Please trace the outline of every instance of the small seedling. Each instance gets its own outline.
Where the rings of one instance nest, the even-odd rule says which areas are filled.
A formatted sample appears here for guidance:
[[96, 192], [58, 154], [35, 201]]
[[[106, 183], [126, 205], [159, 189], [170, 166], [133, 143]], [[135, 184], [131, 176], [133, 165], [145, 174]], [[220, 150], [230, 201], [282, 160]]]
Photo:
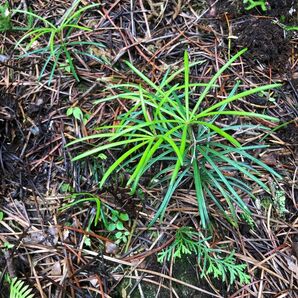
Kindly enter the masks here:
[[115, 236], [116, 240], [115, 242], [116, 244], [120, 244], [121, 242], [126, 243], [127, 243], [128, 237], [130, 233], [129, 232], [125, 227], [123, 223], [129, 221], [129, 217], [127, 213], [122, 213], [116, 210], [110, 209], [111, 213], [109, 217], [111, 221], [112, 222], [108, 223], [106, 227], [109, 232], [116, 232]]
[[243, 0], [243, 4], [246, 5], [246, 4], [248, 5], [244, 8], [247, 10], [250, 10], [254, 8], [260, 7], [262, 10], [263, 11], [267, 11], [267, 4], [265, 0], [258, 1], [250, 0]]
[[21, 26], [23, 27], [17, 26], [13, 26], [11, 18], [11, 10], [9, 6], [9, 4], [6, 0], [5, 4], [1, 5], [0, 6], [0, 32], [15, 31], [27, 31], [31, 29], [33, 25], [33, 17], [30, 15], [27, 16], [26, 21], [27, 22], [26, 26]]
[[124, 231], [120, 231], [115, 234], [115, 238], [118, 239], [114, 242], [117, 244], [122, 243], [120, 242], [127, 243], [128, 239], [128, 237], [130, 233], [130, 232], [126, 230]]
[[7, 1], [4, 5], [0, 5], [0, 32], [5, 32], [12, 29], [11, 18], [11, 12], [10, 12], [8, 3]]
[[62, 183], [59, 189], [61, 191], [59, 192], [65, 193], [69, 193], [74, 191], [73, 187], [68, 183]]
[[7, 250], [11, 249], [15, 246], [13, 245], [8, 242], [4, 242], [3, 244], [3, 248], [6, 250]]
[[106, 227], [108, 231], [123, 230], [125, 229], [124, 226], [123, 222], [125, 222], [129, 220], [129, 218], [127, 214], [125, 213], [120, 213], [120, 212], [116, 210], [110, 209], [110, 211], [111, 215], [109, 217], [111, 221]]
[[76, 119], [83, 122], [85, 124], [87, 123], [90, 117], [90, 115], [86, 113], [82, 113], [84, 112], [78, 107], [71, 107], [67, 109], [66, 115], [68, 116], [72, 116]]
[[[92, 231], [91, 230], [92, 225], [95, 223], [96, 211], [93, 207], [92, 209], [89, 216], [88, 223], [86, 230], [88, 232]], [[89, 247], [91, 247], [91, 240], [89, 236], [85, 235], [84, 234], [83, 240], [84, 244]]]
[[[88, 10], [96, 7], [101, 4], [91, 4], [78, 9], [81, 0], [75, 0], [72, 5], [65, 13], [62, 17], [59, 25], [30, 11], [18, 10], [13, 11], [17, 13], [22, 13], [37, 20], [42, 22], [43, 26], [30, 29], [17, 43], [15, 48], [21, 48], [25, 53], [18, 58], [30, 57], [34, 55], [47, 56], [46, 61], [41, 70], [39, 80], [43, 76], [48, 65], [51, 64], [51, 69], [48, 82], [49, 85], [53, 78], [55, 70], [58, 66], [72, 74], [77, 81], [80, 80], [78, 76], [74, 62], [74, 58], [73, 53], [83, 55], [103, 63], [102, 59], [93, 55], [88, 52], [81, 51], [80, 48], [83, 46], [91, 47], [91, 46], [100, 48], [104, 47], [102, 43], [87, 41], [74, 41], [70, 38], [74, 30], [79, 30], [89, 32], [93, 30], [89, 27], [78, 25], [79, 21], [83, 13]], [[39, 41], [44, 37], [47, 41], [47, 46], [40, 46], [44, 43]], [[28, 41], [25, 46], [23, 43], [26, 39]]]
[[[129, 233], [127, 229], [125, 228], [124, 223], [129, 221], [129, 217], [127, 213], [117, 211], [105, 204], [102, 204], [101, 200], [96, 196], [92, 194], [86, 193], [76, 193], [67, 197], [73, 199], [72, 202], [65, 205], [59, 210], [63, 211], [71, 207], [79, 205], [86, 202], [96, 202], [96, 207], [92, 211], [89, 218], [87, 230], [90, 230], [93, 223], [96, 227], [99, 221], [101, 221], [108, 232], [115, 232], [116, 244], [122, 242], [126, 243], [128, 238]], [[90, 245], [91, 243], [89, 237], [85, 237], [84, 240], [85, 245]], [[67, 184], [64, 185], [68, 186]]]
[[74, 193], [76, 194], [72, 194], [66, 198], [68, 198], [74, 199], [73, 200], [73, 201], [63, 206], [60, 210], [63, 211], [73, 206], [79, 205], [85, 202], [95, 202], [96, 204], [96, 209], [95, 213], [94, 222], [95, 226], [97, 225], [102, 215], [101, 200], [95, 195], [88, 193]]
[[298, 31], [298, 26], [293, 26], [282, 24], [285, 22], [285, 18], [281, 18], [280, 22], [276, 20], [271, 21], [274, 23], [272, 24], [276, 24], [282, 28], [283, 30], [288, 31]]

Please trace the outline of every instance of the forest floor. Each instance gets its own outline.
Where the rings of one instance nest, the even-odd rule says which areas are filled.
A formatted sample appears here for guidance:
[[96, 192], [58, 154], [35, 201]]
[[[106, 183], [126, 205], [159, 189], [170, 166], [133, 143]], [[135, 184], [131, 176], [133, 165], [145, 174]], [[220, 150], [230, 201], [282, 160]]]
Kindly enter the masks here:
[[[226, 1], [180, 0], [158, 1], [144, 0], [80, 1], [79, 8], [94, 3], [100, 4], [83, 12], [77, 25], [68, 32], [68, 53], [73, 64], [67, 63], [69, 57], [63, 52], [55, 62], [50, 49], [43, 51], [51, 39], [49, 34], [31, 35], [21, 40], [27, 33], [45, 24], [43, 20], [34, 17], [30, 25], [30, 11], [58, 26], [73, 1], [24, 1], [10, 0], [8, 9], [11, 14], [11, 24], [3, 30], [7, 10], [1, 8], [0, 25], [1, 32], [0, 79], [0, 297], [9, 297], [10, 286], [5, 276], [16, 277], [28, 285], [35, 297], [298, 297], [298, 215], [297, 211], [298, 175], [298, 30], [287, 30], [286, 26], [298, 26], [298, 5], [296, 0], [268, 1], [266, 12], [259, 7], [245, 11], [242, 1]], [[251, 199], [247, 194], [240, 194], [252, 213], [252, 222], [248, 222], [238, 214], [239, 225], [233, 227], [218, 210], [211, 200], [207, 203], [212, 225], [212, 234], [200, 227], [196, 195], [192, 182], [181, 184], [172, 196], [163, 220], [148, 227], [165, 193], [165, 184], [150, 185], [150, 180], [164, 165], [151, 170], [139, 183], [139, 190], [133, 195], [125, 183], [126, 177], [119, 172], [103, 189], [98, 186], [104, 168], [116, 158], [107, 149], [106, 156], [90, 157], [75, 162], [71, 159], [97, 142], [91, 140], [71, 146], [66, 146], [70, 141], [97, 133], [98, 127], [118, 123], [120, 115], [131, 106], [128, 101], [120, 98], [96, 104], [96, 100], [117, 94], [118, 90], [109, 88], [113, 84], [140, 83], [140, 78], [127, 67], [127, 60], [154, 82], [160, 82], [165, 72], [183, 67], [183, 53], [187, 50], [191, 62], [202, 61], [191, 69], [190, 81], [206, 83], [235, 53], [246, 47], [247, 51], [216, 80], [220, 87], [205, 99], [209, 102], [225, 98], [239, 80], [241, 90], [274, 83], [283, 84], [276, 90], [248, 96], [230, 104], [231, 109], [255, 112], [279, 118], [279, 124], [259, 118], [239, 119], [227, 115], [221, 119], [222, 125], [250, 123], [257, 127], [266, 126], [270, 131], [258, 133], [250, 129], [238, 139], [243, 145], [266, 144], [267, 148], [253, 151], [255, 157], [280, 174], [284, 179], [277, 180], [268, 173], [263, 174], [262, 180], [269, 188], [271, 192], [264, 192], [247, 177], [243, 177], [245, 183], [250, 185], [255, 199]], [[232, 284], [211, 274], [202, 275], [203, 263], [191, 254], [158, 262], [157, 257], [175, 240], [175, 230], [187, 226], [209, 238], [208, 244], [222, 255], [233, 251], [237, 263], [244, 264], [251, 281], [242, 284], [237, 278]], [[53, 51], [59, 51], [63, 34], [53, 38]], [[95, 223], [95, 214], [101, 207], [99, 223]]]

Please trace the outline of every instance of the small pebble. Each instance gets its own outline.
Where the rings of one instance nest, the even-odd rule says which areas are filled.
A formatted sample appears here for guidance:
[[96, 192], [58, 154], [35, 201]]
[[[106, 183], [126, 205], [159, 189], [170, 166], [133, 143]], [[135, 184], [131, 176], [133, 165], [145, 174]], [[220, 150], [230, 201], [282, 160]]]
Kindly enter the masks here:
[[5, 55], [1, 55], [0, 53], [0, 62], [7, 62], [9, 59], [9, 57]]

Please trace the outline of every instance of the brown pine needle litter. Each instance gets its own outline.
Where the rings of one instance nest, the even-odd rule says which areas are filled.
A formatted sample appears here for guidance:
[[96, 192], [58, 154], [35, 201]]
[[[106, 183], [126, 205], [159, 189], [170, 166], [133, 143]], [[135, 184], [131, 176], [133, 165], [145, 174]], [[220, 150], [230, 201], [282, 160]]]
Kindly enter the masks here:
[[[298, 177], [298, 30], [289, 29], [298, 24], [298, 4], [294, 1], [267, 1], [265, 12], [260, 6], [247, 10], [241, 1], [126, 0], [120, 1], [13, 1], [0, 3], [0, 232], [0, 297], [21, 297], [13, 293], [13, 278], [28, 290], [27, 297], [120, 297], [298, 297], [298, 214], [297, 209]], [[175, 173], [173, 158], [152, 164], [140, 178], [135, 193], [126, 183], [134, 173], [124, 164], [108, 178], [103, 187], [99, 187], [102, 178], [114, 162], [134, 145], [111, 147], [79, 161], [71, 161], [74, 157], [98, 146], [107, 146], [114, 141], [110, 138], [105, 143], [91, 136], [102, 133], [116, 133], [118, 125], [132, 126], [123, 120], [123, 114], [131, 118], [144, 116], [148, 122], [154, 123], [154, 104], [147, 108], [146, 94], [139, 93], [138, 101], [143, 100], [143, 108], [137, 110], [137, 101], [124, 99], [121, 94], [138, 90], [145, 81], [128, 67], [127, 61], [153, 83], [145, 89], [157, 96], [161, 91], [153, 87], [162, 85], [166, 74], [178, 73], [174, 80], [163, 87], [183, 86], [175, 91], [175, 103], [182, 102], [181, 94], [188, 88], [186, 110], [194, 108], [205, 87], [191, 85], [197, 83], [208, 84], [212, 78], [233, 56], [245, 47], [249, 48], [220, 75], [201, 103], [202, 111], [228, 98], [236, 85], [236, 94], [257, 87], [278, 83], [281, 87], [265, 90], [227, 103], [224, 110], [260, 114], [266, 117], [236, 117], [228, 113], [215, 118], [213, 124], [236, 139], [243, 147], [269, 145], [248, 151], [253, 157], [281, 175], [279, 179], [260, 165], [233, 151], [228, 156], [233, 163], [247, 166], [248, 172], [237, 171], [229, 163], [222, 167], [223, 176], [233, 184], [243, 181], [236, 193], [252, 213], [248, 219], [239, 206], [218, 188], [204, 188], [210, 225], [203, 227], [198, 208], [198, 195], [192, 170], [187, 173], [173, 192], [163, 216], [151, 224], [168, 190], [167, 176]], [[212, 261], [242, 269], [248, 280], [242, 282], [237, 275], [231, 284], [232, 276], [215, 275], [216, 268], [208, 272]], [[187, 246], [179, 254], [178, 241], [179, 232], [188, 231], [187, 243], [195, 243], [195, 247]], [[227, 145], [226, 134], [209, 133], [207, 141]], [[183, 66], [186, 50], [190, 66], [188, 83]], [[203, 163], [204, 155], [192, 156], [188, 152], [188, 161]], [[205, 178], [215, 170], [213, 164], [207, 161]], [[85, 142], [67, 145], [78, 138], [86, 138]], [[176, 142], [179, 137], [177, 130], [169, 136]], [[132, 168], [136, 166], [138, 158], [127, 161]], [[209, 114], [203, 121], [211, 121], [215, 115]], [[217, 175], [213, 185], [224, 180]], [[249, 173], [256, 175], [261, 182], [257, 183]], [[188, 170], [184, 163], [178, 173]], [[139, 149], [139, 158], [147, 153]], [[172, 111], [169, 105], [162, 113]], [[154, 157], [163, 156], [160, 149]], [[268, 192], [261, 187], [262, 183], [268, 187]], [[224, 206], [224, 213], [219, 211], [219, 206]], [[103, 100], [113, 96], [113, 100]]]

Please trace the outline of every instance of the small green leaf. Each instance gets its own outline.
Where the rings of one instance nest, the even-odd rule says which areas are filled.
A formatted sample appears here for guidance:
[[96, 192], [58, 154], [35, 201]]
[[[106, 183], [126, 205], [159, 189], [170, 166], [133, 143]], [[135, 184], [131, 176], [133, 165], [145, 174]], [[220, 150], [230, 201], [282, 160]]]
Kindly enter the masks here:
[[127, 213], [121, 213], [120, 212], [119, 217], [122, 221], [128, 221], [129, 219], [129, 217]]
[[111, 224], [108, 224], [107, 229], [109, 232], [110, 230], [110, 232], [115, 230], [116, 229], [116, 225], [114, 223], [109, 223]]
[[8, 242], [4, 242], [3, 244], [4, 248], [9, 249], [13, 248], [14, 246]]
[[122, 222], [120, 221], [118, 221], [116, 225], [117, 230], [124, 230], [124, 226]]
[[66, 115], [69, 116], [73, 114], [73, 107], [71, 107], [67, 109]]
[[84, 241], [84, 244], [89, 247], [91, 247], [91, 239], [88, 237], [86, 237]]
[[79, 107], [75, 107], [73, 110], [73, 113], [72, 113], [74, 117], [78, 120], [84, 119], [83, 118], [83, 114], [80, 108]]
[[90, 118], [90, 115], [89, 114], [85, 114], [83, 118], [83, 124], [84, 122], [85, 126]]
[[63, 183], [60, 187], [60, 191], [63, 193], [69, 192], [72, 188], [69, 183]]
[[102, 153], [101, 153], [97, 155], [97, 157], [103, 160], [106, 160], [107, 159], [107, 155], [106, 155]]
[[111, 210], [112, 215], [117, 217], [118, 219], [119, 212], [116, 210]]
[[115, 234], [116, 239], [118, 239], [122, 238], [123, 235], [122, 232], [120, 232], [120, 231]]
[[114, 215], [111, 217], [111, 218], [113, 222], [117, 222], [118, 220], [118, 216]]

